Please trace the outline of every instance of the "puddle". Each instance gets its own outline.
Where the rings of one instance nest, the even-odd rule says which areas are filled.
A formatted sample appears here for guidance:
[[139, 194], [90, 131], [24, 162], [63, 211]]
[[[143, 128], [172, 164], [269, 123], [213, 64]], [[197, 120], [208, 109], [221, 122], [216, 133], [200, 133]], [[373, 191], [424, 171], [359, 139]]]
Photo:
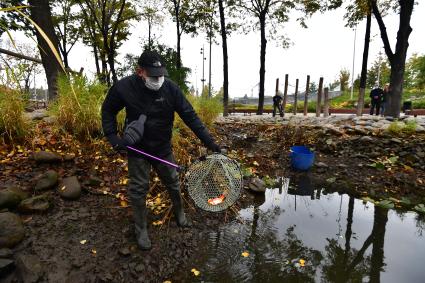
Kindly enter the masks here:
[[[338, 193], [324, 194], [322, 190], [314, 190], [312, 182], [306, 178], [297, 183], [297, 188], [291, 187], [285, 190], [279, 189], [268, 189], [264, 197], [257, 198], [255, 206], [240, 210], [240, 220], [222, 226], [219, 231], [210, 234], [199, 247], [204, 247], [188, 267], [171, 278], [185, 282], [369, 282], [424, 282], [425, 272], [425, 217], [412, 212], [403, 213], [378, 207], [345, 194], [340, 196]], [[201, 272], [197, 277], [189, 271], [194, 268]]]

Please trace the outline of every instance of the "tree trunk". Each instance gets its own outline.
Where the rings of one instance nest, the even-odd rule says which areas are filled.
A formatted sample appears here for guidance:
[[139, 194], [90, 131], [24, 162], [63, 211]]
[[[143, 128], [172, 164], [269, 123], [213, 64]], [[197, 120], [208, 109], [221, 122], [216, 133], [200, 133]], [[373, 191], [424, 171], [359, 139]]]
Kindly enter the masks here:
[[265, 32], [266, 24], [266, 14], [267, 13], [263, 12], [260, 15], [260, 21], [261, 39], [260, 60], [260, 75], [259, 96], [258, 107], [257, 111], [257, 115], [263, 115], [264, 97], [265, 75], [265, 69], [266, 47], [267, 43], [266, 36], [266, 30]]
[[360, 85], [358, 101], [357, 110], [357, 116], [361, 116], [363, 112], [364, 104], [365, 91], [366, 85], [367, 65], [369, 49], [370, 36], [371, 24], [371, 12], [369, 12], [366, 19], [366, 27], [365, 38], [363, 56], [362, 67], [360, 81]]
[[403, 87], [404, 75], [407, 51], [409, 45], [408, 40], [412, 29], [410, 25], [410, 21], [414, 5], [414, 0], [409, 0], [399, 1], [400, 9], [399, 17], [400, 17], [399, 29], [397, 33], [397, 39], [395, 53], [392, 52], [385, 26], [377, 6], [376, 0], [372, 2], [372, 10], [377, 21], [380, 29], [381, 36], [386, 54], [390, 62], [391, 69], [390, 82], [390, 89], [387, 98], [387, 106], [384, 114], [395, 118], [399, 118], [401, 109], [401, 104]]
[[227, 40], [225, 17], [223, 4], [223, 0], [218, 0], [219, 6], [220, 19], [221, 31], [222, 40], [223, 62], [223, 74], [224, 78], [223, 83], [223, 115], [228, 117], [228, 62]]
[[150, 51], [152, 47], [151, 34], [151, 23], [152, 22], [148, 21], [148, 48]]
[[176, 66], [178, 73], [179, 78], [180, 78], [181, 60], [181, 37], [179, 12], [179, 3], [176, 3], [178, 2], [174, 0], [173, 2], [174, 4], [176, 21], [177, 37], [177, 59]]
[[99, 63], [99, 58], [97, 48], [95, 43], [93, 41], [93, 51], [95, 59], [96, 70], [97, 74], [97, 77], [100, 81], [101, 79], [101, 73]]
[[388, 221], [388, 209], [382, 208], [375, 206], [374, 220], [373, 231], [375, 231], [373, 242], [373, 245], [371, 258], [370, 281], [370, 282], [374, 283], [375, 282], [380, 283], [380, 273], [384, 264], [384, 242], [386, 229], [386, 225]]
[[[57, 88], [57, 80], [58, 74], [63, 72], [61, 65], [57, 60], [53, 52], [50, 48], [48, 44], [36, 29], [36, 35], [43, 66], [45, 71], [47, 80], [48, 88], [49, 100], [52, 100], [56, 98], [58, 89]], [[30, 11], [32, 20], [41, 28], [48, 37], [57, 51], [58, 49], [58, 40], [56, 34], [55, 34], [52, 20], [51, 11], [48, 0], [29, 0], [28, 3], [30, 7]]]

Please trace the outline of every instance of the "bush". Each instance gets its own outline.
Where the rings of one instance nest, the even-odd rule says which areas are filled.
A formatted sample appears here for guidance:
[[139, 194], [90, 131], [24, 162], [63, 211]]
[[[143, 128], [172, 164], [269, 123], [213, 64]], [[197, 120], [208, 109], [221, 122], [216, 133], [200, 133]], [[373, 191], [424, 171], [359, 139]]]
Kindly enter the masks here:
[[4, 143], [13, 143], [17, 141], [21, 141], [25, 137], [29, 130], [29, 122], [23, 117], [25, 104], [22, 94], [16, 91], [0, 87], [0, 130], [1, 138]]
[[50, 109], [51, 114], [56, 117], [56, 124], [59, 129], [62, 129], [80, 138], [86, 139], [90, 139], [97, 136], [101, 133], [101, 106], [106, 94], [107, 87], [104, 85], [96, 81], [90, 81], [86, 78], [81, 76], [76, 76], [70, 79], [64, 77], [58, 78], [58, 97], [57, 99]]

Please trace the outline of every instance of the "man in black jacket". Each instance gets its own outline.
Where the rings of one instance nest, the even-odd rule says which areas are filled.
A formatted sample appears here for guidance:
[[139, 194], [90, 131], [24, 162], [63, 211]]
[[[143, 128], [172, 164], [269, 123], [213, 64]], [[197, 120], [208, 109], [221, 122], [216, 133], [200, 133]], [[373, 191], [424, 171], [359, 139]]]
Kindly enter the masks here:
[[374, 108], [376, 108], [376, 115], [379, 115], [381, 101], [383, 93], [383, 91], [379, 86], [375, 86], [375, 88], [371, 90], [370, 95], [371, 100], [370, 115], [373, 115], [374, 111]]
[[273, 99], [273, 117], [275, 117], [276, 113], [276, 109], [280, 110], [279, 111], [280, 116], [283, 117], [283, 108], [281, 103], [282, 99], [281, 95], [275, 94], [272, 99]]
[[[209, 149], [215, 152], [220, 152], [220, 147], [216, 144], [206, 128], [200, 120], [192, 107], [176, 84], [163, 76], [168, 75], [162, 59], [155, 51], [144, 51], [138, 60], [136, 74], [123, 78], [111, 87], [102, 106], [102, 123], [104, 134], [113, 147], [118, 150], [125, 150], [127, 145], [131, 145], [141, 149], [146, 152], [174, 163], [171, 145], [172, 130], [174, 118], [174, 112], [177, 112], [184, 122]], [[184, 227], [191, 226], [184, 213], [182, 200], [180, 194], [180, 187], [178, 175], [175, 168], [147, 158], [128, 150], [129, 192], [129, 196], [133, 211], [137, 241], [140, 248], [146, 250], [151, 248], [151, 243], [147, 231], [147, 219], [146, 196], [149, 189], [149, 178], [151, 166], [155, 169], [158, 175], [167, 188], [173, 204], [174, 215], [179, 226]], [[126, 111], [126, 121], [128, 125], [125, 138], [118, 137], [116, 115], [124, 107]]]

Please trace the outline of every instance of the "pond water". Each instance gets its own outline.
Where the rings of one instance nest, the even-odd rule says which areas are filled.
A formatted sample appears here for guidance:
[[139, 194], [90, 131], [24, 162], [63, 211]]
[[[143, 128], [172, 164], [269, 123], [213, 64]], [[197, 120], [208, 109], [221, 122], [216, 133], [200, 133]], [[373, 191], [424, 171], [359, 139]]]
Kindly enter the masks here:
[[[425, 217], [412, 212], [403, 213], [378, 207], [345, 194], [341, 195], [337, 193], [327, 194], [321, 189], [314, 190], [308, 178], [301, 178], [296, 187], [286, 189], [268, 189], [265, 195], [256, 199], [254, 206], [241, 210], [239, 219], [225, 225], [216, 232], [210, 234], [200, 246], [204, 248], [199, 253], [189, 267], [176, 274], [173, 278], [183, 282], [364, 282], [425, 282]], [[196, 277], [189, 269], [194, 268], [201, 273]]]

